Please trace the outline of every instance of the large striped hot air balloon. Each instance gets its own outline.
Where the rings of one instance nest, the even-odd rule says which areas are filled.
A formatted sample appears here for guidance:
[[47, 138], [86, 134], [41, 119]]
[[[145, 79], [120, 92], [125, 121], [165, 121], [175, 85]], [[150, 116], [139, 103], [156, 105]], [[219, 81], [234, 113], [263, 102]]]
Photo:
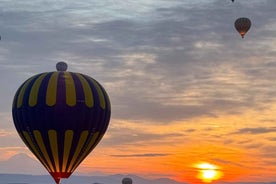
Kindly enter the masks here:
[[58, 184], [61, 178], [68, 178], [89, 153], [94, 149], [101, 139], [106, 131], [109, 123], [111, 110], [109, 98], [105, 90], [97, 81], [90, 77], [79, 73], [67, 72], [67, 64], [60, 61], [57, 65], [57, 71], [38, 74], [28, 79], [20, 86], [15, 95], [12, 110], [13, 118], [15, 126], [21, 138], [27, 146], [49, 172], [56, 182]]

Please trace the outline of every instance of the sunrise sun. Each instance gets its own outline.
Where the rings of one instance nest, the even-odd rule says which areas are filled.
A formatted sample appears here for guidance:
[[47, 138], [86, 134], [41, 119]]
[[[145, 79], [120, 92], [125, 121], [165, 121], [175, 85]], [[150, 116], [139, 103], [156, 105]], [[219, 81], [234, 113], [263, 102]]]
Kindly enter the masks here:
[[220, 179], [222, 177], [222, 173], [219, 167], [215, 165], [206, 162], [202, 162], [194, 165], [194, 167], [198, 170], [198, 174], [197, 177], [201, 180], [206, 183], [211, 183], [213, 181]]

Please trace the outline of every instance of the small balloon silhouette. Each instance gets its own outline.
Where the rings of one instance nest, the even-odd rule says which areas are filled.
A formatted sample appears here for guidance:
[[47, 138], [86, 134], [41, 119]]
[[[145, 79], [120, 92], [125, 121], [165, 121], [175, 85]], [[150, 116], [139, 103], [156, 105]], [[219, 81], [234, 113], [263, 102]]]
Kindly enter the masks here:
[[122, 184], [132, 184], [132, 179], [128, 177], [122, 179]]
[[249, 19], [245, 17], [240, 17], [242, 18], [238, 18], [235, 22], [235, 26], [236, 30], [240, 33], [241, 37], [244, 38], [244, 35], [247, 33], [251, 26], [251, 22], [250, 19]]

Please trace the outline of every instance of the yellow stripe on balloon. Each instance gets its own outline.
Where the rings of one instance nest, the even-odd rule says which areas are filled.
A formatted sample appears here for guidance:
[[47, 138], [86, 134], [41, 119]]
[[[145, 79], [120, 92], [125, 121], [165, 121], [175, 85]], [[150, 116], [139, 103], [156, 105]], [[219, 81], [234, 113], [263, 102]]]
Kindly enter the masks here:
[[21, 137], [25, 138], [22, 140], [26, 140], [23, 142], [27, 143], [28, 147], [30, 147], [31, 150], [41, 162], [45, 167], [48, 171], [51, 171], [48, 166], [47, 164], [42, 157], [36, 147], [32, 141], [31, 137], [30, 136], [27, 131], [23, 131], [22, 134], [23, 132], [23, 136]]
[[17, 108], [20, 108], [22, 105], [24, 96], [26, 89], [29, 84], [33, 79], [33, 78], [37, 76], [34, 76], [32, 77], [25, 82], [25, 83], [21, 89], [18, 96], [17, 104]]
[[57, 81], [59, 72], [54, 72], [51, 76], [48, 83], [46, 97], [46, 103], [48, 106], [52, 106], [56, 104], [57, 88]]
[[76, 97], [75, 84], [71, 74], [68, 72], [64, 72], [65, 81], [66, 91], [66, 103], [67, 105], [72, 106], [76, 105]]
[[102, 107], [102, 109], [105, 109], [105, 105], [106, 107], [105, 102], [105, 101], [103, 93], [100, 86], [99, 85], [94, 79], [89, 77], [89, 79], [93, 84], [95, 87], [99, 97], [100, 103], [100, 107]]
[[54, 171], [53, 166], [53, 165], [50, 158], [48, 154], [48, 152], [46, 148], [41, 134], [40, 131], [36, 130], [34, 130], [33, 133], [37, 143], [45, 159], [49, 166], [51, 171]]
[[73, 172], [85, 157], [86, 156], [90, 153], [88, 152], [91, 151], [92, 147], [95, 146], [95, 142], [99, 136], [99, 132], [96, 132], [93, 136], [85, 150], [82, 154], [78, 161], [73, 168], [72, 171]]
[[94, 103], [94, 101], [92, 91], [89, 85], [89, 84], [85, 78], [80, 74], [76, 73], [76, 74], [80, 81], [82, 85], [84, 93], [85, 98], [85, 102], [86, 106], [91, 107], [93, 107]]
[[29, 97], [29, 105], [32, 107], [36, 105], [37, 103], [38, 95], [40, 86], [42, 81], [45, 77], [47, 74], [48, 73], [43, 73], [45, 74], [40, 75], [35, 81], [31, 89]]
[[49, 130], [48, 133], [49, 140], [52, 153], [52, 155], [54, 159], [55, 164], [56, 172], [60, 172], [59, 162], [58, 147], [57, 136], [57, 132], [54, 130]]
[[69, 166], [67, 171], [71, 172], [69, 171], [71, 171], [73, 167], [75, 162], [76, 162], [77, 157], [79, 156], [80, 152], [84, 145], [86, 141], [88, 135], [88, 131], [83, 131], [81, 134], [80, 138], [79, 139], [77, 147], [74, 154], [72, 158]]
[[68, 163], [68, 158], [70, 153], [73, 137], [74, 134], [72, 130], [66, 130], [64, 140], [64, 150], [63, 157], [62, 168], [62, 172], [65, 172], [66, 171], [67, 161]]

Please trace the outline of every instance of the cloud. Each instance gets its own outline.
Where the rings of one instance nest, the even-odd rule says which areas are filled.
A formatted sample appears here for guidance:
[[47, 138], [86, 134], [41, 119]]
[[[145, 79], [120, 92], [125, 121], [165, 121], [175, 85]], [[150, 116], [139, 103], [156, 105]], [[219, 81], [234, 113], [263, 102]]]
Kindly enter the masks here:
[[119, 146], [119, 147], [128, 145], [130, 146], [134, 145], [138, 146], [146, 146], [154, 144], [156, 145], [161, 144], [177, 144], [177, 142], [175, 142], [175, 139], [184, 137], [186, 136], [180, 133], [159, 133], [143, 131], [143, 129], [132, 130], [121, 127], [122, 128], [116, 129], [112, 129], [112, 128], [108, 131], [112, 133], [112, 134], [106, 136], [104, 139], [102, 144], [105, 146]]
[[10, 135], [10, 133], [6, 132], [0, 131], [0, 137], [4, 137], [8, 135]]
[[260, 134], [271, 133], [276, 132], [276, 127], [258, 127], [254, 128], [244, 128], [240, 129], [233, 133], [236, 134]]
[[18, 134], [17, 136], [17, 132], [13, 131], [12, 132], [10, 131], [6, 131], [0, 130], [0, 138], [1, 136], [0, 148], [2, 148], [9, 147], [7, 148], [15, 147], [19, 147], [19, 146], [23, 147], [24, 145], [23, 140], [22, 142]]
[[254, 143], [248, 144], [244, 146], [246, 149], [252, 149], [256, 150], [260, 149], [261, 150], [264, 145], [261, 143], [255, 142], [257, 143]]
[[232, 165], [240, 167], [244, 167], [244, 165], [240, 163], [236, 162], [233, 162], [228, 160], [216, 158], [213, 158], [215, 159], [211, 159], [214, 161], [224, 165]]
[[[251, 108], [260, 102], [272, 96], [275, 91], [266, 80], [273, 76], [274, 65], [272, 61], [263, 66], [257, 63], [249, 64], [253, 67], [248, 67], [248, 52], [248, 48], [233, 50], [229, 48], [239, 48], [244, 46], [229, 38], [234, 36], [233, 21], [233, 9], [232, 4], [226, 5], [219, 0], [212, 3], [203, 3], [207, 6], [200, 6], [196, 3], [191, 4], [175, 2], [171, 3], [164, 1], [157, 6], [154, 1], [137, 3], [125, 2], [124, 11], [139, 6], [144, 7], [143, 14], [139, 14], [140, 19], [133, 16], [116, 16], [116, 3], [107, 7], [107, 11], [96, 10], [96, 18], [87, 10], [93, 6], [87, 1], [72, 4], [68, 2], [56, 3], [49, 1], [46, 7], [38, 9], [29, 7], [30, 1], [9, 9], [5, 9], [3, 23], [3, 40], [6, 46], [13, 54], [8, 53], [4, 54], [4, 63], [9, 60], [9, 65], [20, 67], [13, 70], [19, 76], [12, 76], [13, 80], [20, 81], [40, 71], [52, 71], [57, 60], [66, 60], [72, 64], [71, 69], [92, 75], [106, 86], [111, 97], [112, 103], [116, 109], [113, 114], [113, 118], [144, 119], [154, 119], [158, 122], [178, 120], [203, 116], [216, 116], [220, 110], [235, 114], [245, 108]], [[268, 47], [259, 46], [256, 42], [249, 51], [252, 56], [263, 56]], [[250, 4], [242, 3], [241, 7], [249, 7], [241, 10], [247, 13], [253, 8]], [[93, 9], [106, 7], [103, 2], [98, 2]], [[269, 20], [264, 19], [257, 28], [269, 24]], [[37, 7], [45, 2], [39, 1], [30, 7]], [[25, 67], [31, 66], [26, 74], [26, 69], [18, 66], [24, 63]], [[262, 95], [258, 97], [254, 94], [262, 90]], [[236, 60], [244, 60], [244, 63], [235, 63]], [[253, 2], [257, 5], [263, 7], [261, 3]], [[144, 18], [150, 14], [155, 16]], [[255, 80], [255, 85], [249, 82]], [[149, 9], [148, 4], [152, 5]]]
[[268, 138], [268, 140], [272, 141], [276, 141], [276, 137], [272, 137]]
[[267, 145], [269, 146], [265, 146], [263, 150], [264, 152], [269, 154], [270, 153], [275, 153], [276, 149], [276, 146], [274, 145], [269, 145], [271, 146]]
[[171, 154], [156, 153], [146, 153], [144, 154], [136, 154], [122, 155], [110, 155], [113, 157], [161, 157], [170, 155]]
[[[15, 128], [13, 123], [12, 116], [11, 112], [2, 112], [4, 111], [0, 112], [0, 118], [1, 126], [0, 130], [7, 132], [11, 132], [13, 130], [15, 133]], [[11, 106], [11, 104], [8, 105]], [[2, 107], [3, 109], [5, 108], [3, 107]], [[3, 98], [3, 100], [2, 103], [4, 100]], [[1, 111], [1, 107], [0, 109]]]

